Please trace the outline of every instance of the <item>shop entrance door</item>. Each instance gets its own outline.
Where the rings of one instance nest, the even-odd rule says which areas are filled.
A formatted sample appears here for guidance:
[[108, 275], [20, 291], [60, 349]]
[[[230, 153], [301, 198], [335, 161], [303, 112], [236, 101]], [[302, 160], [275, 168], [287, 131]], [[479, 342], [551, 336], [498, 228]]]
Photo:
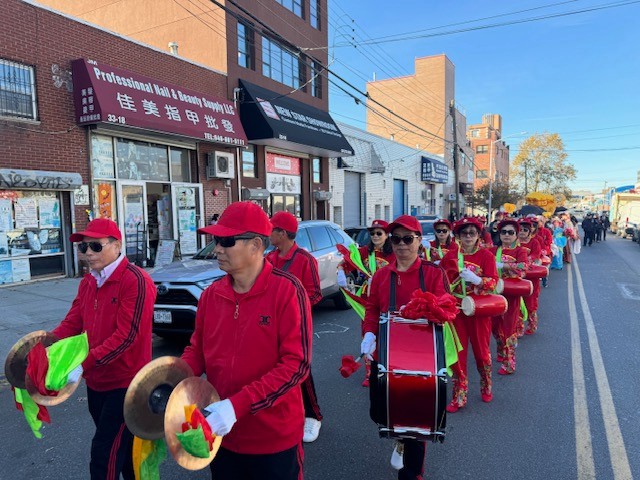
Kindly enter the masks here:
[[204, 219], [202, 215], [203, 207], [203, 199], [202, 186], [199, 184], [185, 183], [172, 183], [172, 202], [174, 227], [179, 245], [181, 255], [193, 255], [203, 246], [204, 236], [197, 234], [197, 229], [204, 226]]
[[147, 214], [146, 189], [145, 182], [139, 181], [118, 182], [118, 198], [122, 199], [118, 203], [119, 211], [120, 227], [124, 235], [123, 247], [129, 260], [139, 266], [144, 266], [148, 257]]

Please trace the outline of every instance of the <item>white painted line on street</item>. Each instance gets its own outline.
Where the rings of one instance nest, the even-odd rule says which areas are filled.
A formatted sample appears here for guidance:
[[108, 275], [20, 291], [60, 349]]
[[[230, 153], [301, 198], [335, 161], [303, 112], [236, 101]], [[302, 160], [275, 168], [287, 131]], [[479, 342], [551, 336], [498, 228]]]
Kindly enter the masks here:
[[332, 323], [322, 323], [317, 326], [319, 327], [323, 327], [326, 329], [314, 332], [314, 335], [319, 338], [320, 334], [335, 334], [344, 333], [348, 331], [349, 327], [344, 326]]
[[611, 462], [615, 480], [629, 480], [633, 478], [614, 403], [603, 359], [601, 353], [594, 324], [585, 293], [578, 263], [574, 255], [572, 264], [575, 271], [579, 295], [587, 331], [592, 361], [594, 367], [596, 380]]
[[571, 345], [572, 365], [575, 433], [576, 442], [577, 480], [591, 480], [596, 478], [591, 438], [583, 362], [580, 339], [579, 325], [573, 289], [573, 279], [571, 267], [568, 271], [568, 298], [571, 332]]
[[622, 294], [625, 298], [632, 300], [640, 300], [640, 285], [636, 284], [618, 283], [617, 284]]

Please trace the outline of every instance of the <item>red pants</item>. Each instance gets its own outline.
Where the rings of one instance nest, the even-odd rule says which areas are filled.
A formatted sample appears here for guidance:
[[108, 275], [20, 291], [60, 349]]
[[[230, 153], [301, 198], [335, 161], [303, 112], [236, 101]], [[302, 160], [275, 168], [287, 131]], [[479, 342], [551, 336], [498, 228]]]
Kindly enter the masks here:
[[526, 306], [529, 314], [530, 315], [538, 310], [539, 301], [539, 297], [541, 289], [541, 279], [530, 279], [533, 284], [533, 294], [527, 297], [524, 297]]
[[459, 354], [458, 362], [451, 367], [457, 378], [458, 382], [463, 385], [468, 385], [468, 372], [467, 368], [468, 346], [471, 342], [477, 369], [481, 376], [481, 384], [483, 388], [491, 389], [491, 361], [490, 344], [492, 324], [491, 317], [478, 317], [474, 316], [468, 317], [460, 311], [453, 322], [463, 349]]
[[492, 330], [495, 338], [503, 343], [511, 336], [515, 334], [518, 322], [518, 318], [520, 313], [520, 303], [521, 297], [504, 296], [506, 297], [508, 303], [508, 307], [507, 311], [504, 315], [498, 316], [492, 318]]

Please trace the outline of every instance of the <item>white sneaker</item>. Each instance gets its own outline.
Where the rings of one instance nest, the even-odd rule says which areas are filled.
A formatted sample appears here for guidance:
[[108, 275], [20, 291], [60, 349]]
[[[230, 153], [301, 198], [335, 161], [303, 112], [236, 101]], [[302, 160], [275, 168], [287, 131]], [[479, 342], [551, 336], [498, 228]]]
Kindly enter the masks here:
[[318, 437], [321, 426], [321, 422], [313, 418], [305, 418], [303, 442], [308, 443], [314, 442]]
[[395, 444], [390, 461], [391, 466], [396, 470], [402, 469], [404, 465], [403, 462], [403, 455], [404, 445], [400, 442], [395, 442]]

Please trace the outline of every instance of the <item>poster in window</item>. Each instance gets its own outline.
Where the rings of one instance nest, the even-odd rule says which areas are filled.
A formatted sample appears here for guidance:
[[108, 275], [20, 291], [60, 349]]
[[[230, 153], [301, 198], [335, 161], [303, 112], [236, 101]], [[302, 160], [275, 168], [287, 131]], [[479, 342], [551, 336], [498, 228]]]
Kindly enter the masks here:
[[37, 204], [35, 199], [31, 198], [18, 198], [14, 204], [15, 214], [15, 225], [16, 229], [34, 228], [38, 228]]
[[11, 268], [12, 272], [13, 282], [26, 281], [31, 280], [30, 264], [29, 259], [15, 259], [11, 261]]
[[97, 186], [98, 210], [98, 218], [103, 218], [114, 219], [113, 214], [113, 185], [110, 183], [99, 183]]
[[58, 199], [42, 198], [39, 201], [40, 228], [60, 228], [61, 221], [60, 218], [60, 207]]
[[133, 195], [125, 197], [125, 229], [126, 235], [136, 235], [138, 230], [138, 224], [143, 228], [142, 224], [143, 218], [143, 206], [141, 202], [141, 197], [136, 195]]
[[97, 135], [92, 135], [91, 141], [92, 145], [92, 158], [93, 174], [94, 178], [115, 178], [113, 147], [112, 137]]
[[182, 254], [189, 254], [196, 253], [197, 249], [196, 217], [194, 208], [193, 210], [179, 210], [178, 221], [180, 248]]
[[13, 223], [11, 203], [12, 203], [10, 199], [0, 199], [0, 230], [9, 230], [13, 229]]
[[8, 257], [9, 253], [8, 239], [7, 232], [4, 230], [0, 230], [0, 258], [7, 257]]
[[0, 260], [0, 285], [14, 282], [13, 281], [12, 268], [12, 262], [8, 260], [4, 261]]
[[195, 188], [181, 187], [177, 191], [177, 200], [179, 208], [195, 208], [196, 204], [195, 195]]

